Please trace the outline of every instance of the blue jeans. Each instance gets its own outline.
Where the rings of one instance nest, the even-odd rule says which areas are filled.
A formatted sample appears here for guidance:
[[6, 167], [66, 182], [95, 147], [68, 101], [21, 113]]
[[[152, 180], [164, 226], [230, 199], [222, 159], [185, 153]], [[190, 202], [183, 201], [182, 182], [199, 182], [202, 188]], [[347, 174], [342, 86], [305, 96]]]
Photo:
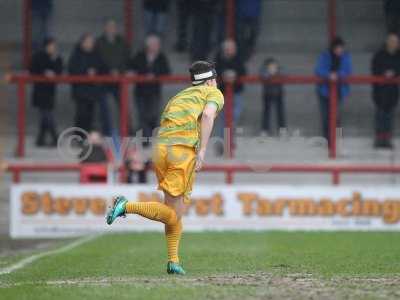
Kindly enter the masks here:
[[[241, 93], [236, 93], [234, 94], [233, 105], [233, 128], [236, 128], [238, 121], [239, 121], [242, 110], [242, 97]], [[225, 110], [223, 110], [219, 115], [217, 118], [216, 123], [216, 135], [220, 137], [223, 137], [224, 133], [225, 123]]]

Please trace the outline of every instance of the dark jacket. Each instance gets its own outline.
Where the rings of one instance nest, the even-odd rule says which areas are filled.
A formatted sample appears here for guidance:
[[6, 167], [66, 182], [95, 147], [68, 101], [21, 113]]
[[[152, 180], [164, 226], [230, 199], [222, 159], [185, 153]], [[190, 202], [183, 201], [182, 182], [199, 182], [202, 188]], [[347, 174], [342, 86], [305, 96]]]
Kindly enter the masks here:
[[[395, 72], [395, 76], [399, 76], [400, 72], [400, 52], [396, 52], [395, 54], [391, 54], [383, 48], [373, 56], [372, 63], [372, 75], [383, 76], [385, 72], [391, 70]], [[387, 85], [375, 84], [373, 87], [373, 99], [377, 106], [389, 110], [393, 108], [398, 102], [399, 94], [399, 90], [398, 85]]]
[[398, 0], [385, 0], [384, 4], [384, 8], [387, 13], [398, 14], [400, 14], [400, 1]]
[[237, 0], [236, 3], [236, 13], [239, 18], [258, 18], [261, 14], [262, 13], [261, 0]]
[[[317, 64], [315, 68], [315, 73], [316, 75], [326, 79], [328, 78], [331, 72], [332, 62], [332, 53], [328, 50], [322, 53], [318, 59]], [[351, 57], [349, 53], [346, 52], [342, 55], [339, 68], [337, 72], [339, 79], [343, 79], [349, 76], [352, 72], [352, 68]], [[317, 85], [317, 93], [324, 97], [329, 97], [329, 87], [327, 83]], [[350, 88], [348, 84], [344, 83], [339, 85], [340, 96], [341, 101], [347, 96], [348, 96], [350, 92]]]
[[[215, 63], [216, 69], [218, 76], [222, 77], [224, 72], [228, 70], [232, 70], [236, 72], [236, 77], [242, 76], [246, 74], [246, 70], [243, 62], [239, 55], [237, 55], [231, 58], [226, 58], [221, 52], [219, 53], [218, 53], [215, 59]], [[235, 82], [234, 87], [234, 92], [237, 93], [242, 91], [243, 89], [243, 84]], [[220, 81], [220, 88], [223, 92], [225, 87], [225, 86], [222, 79]]]
[[[275, 84], [263, 84], [263, 95], [264, 99], [269, 100], [278, 100], [283, 98], [284, 93], [284, 89], [282, 84], [278, 83], [273, 83]], [[272, 75], [266, 70], [266, 66], [263, 66], [260, 71], [260, 76], [265, 80], [271, 79], [278, 76], [281, 76], [281, 74]]]
[[105, 65], [110, 71], [115, 69], [121, 72], [125, 71], [126, 69], [130, 54], [130, 50], [128, 46], [122, 37], [118, 35], [112, 43], [103, 35], [97, 39], [96, 44], [96, 50], [99, 54], [102, 60]]
[[170, 2], [169, 0], [144, 0], [144, 7], [147, 11], [148, 10], [155, 12], [167, 12], [169, 8]]
[[[44, 75], [46, 70], [51, 70], [57, 74], [61, 74], [63, 67], [63, 63], [60, 57], [53, 59], [44, 51], [40, 51], [34, 55], [32, 59], [32, 63], [30, 69], [31, 74]], [[54, 107], [56, 86], [55, 84], [43, 83], [36, 83], [33, 87], [32, 98], [33, 102], [33, 106], [40, 108], [47, 109], [53, 109]]]
[[[148, 63], [146, 55], [144, 51], [138, 52], [129, 63], [129, 69], [135, 72], [140, 75], [148, 75], [152, 74], [155, 76], [165, 75], [170, 74], [170, 68], [168, 60], [166, 56], [162, 53], [159, 54], [152, 63]], [[136, 96], [141, 97], [152, 96], [161, 94], [161, 85], [158, 83], [136, 83], [135, 94]]]
[[[96, 70], [96, 75], [105, 74], [107, 70], [100, 57], [96, 51], [88, 52], [83, 51], [78, 45], [73, 52], [70, 58], [68, 66], [68, 70], [70, 74], [75, 75], [88, 75], [88, 70], [92, 68]], [[72, 96], [76, 99], [94, 100], [98, 100], [101, 96], [101, 85], [97, 84], [72, 84]]]

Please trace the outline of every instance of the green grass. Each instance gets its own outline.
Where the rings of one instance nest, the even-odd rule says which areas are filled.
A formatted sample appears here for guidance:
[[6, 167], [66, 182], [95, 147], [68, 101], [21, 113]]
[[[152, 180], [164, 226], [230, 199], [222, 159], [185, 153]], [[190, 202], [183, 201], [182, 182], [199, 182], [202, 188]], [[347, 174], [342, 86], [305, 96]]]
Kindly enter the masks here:
[[[233, 299], [275, 297], [302, 295], [295, 292], [299, 283], [322, 284], [333, 288], [338, 297], [352, 295], [351, 291], [359, 289], [353, 296], [357, 298], [361, 291], [364, 298], [376, 298], [374, 292], [379, 288], [381, 294], [386, 293], [385, 298], [400, 296], [395, 288], [400, 282], [400, 233], [336, 232], [222, 232], [220, 233], [186, 233], [181, 244], [181, 258], [188, 275], [183, 278], [169, 277], [165, 271], [165, 242], [162, 233], [145, 233], [117, 234], [102, 236], [81, 246], [64, 253], [45, 257], [11, 274], [0, 276], [0, 299], [11, 299], [188, 299]], [[369, 278], [383, 279], [379, 281], [368, 282]], [[70, 280], [69, 284], [65, 286], [65, 280]], [[378, 285], [371, 292], [369, 288]]]

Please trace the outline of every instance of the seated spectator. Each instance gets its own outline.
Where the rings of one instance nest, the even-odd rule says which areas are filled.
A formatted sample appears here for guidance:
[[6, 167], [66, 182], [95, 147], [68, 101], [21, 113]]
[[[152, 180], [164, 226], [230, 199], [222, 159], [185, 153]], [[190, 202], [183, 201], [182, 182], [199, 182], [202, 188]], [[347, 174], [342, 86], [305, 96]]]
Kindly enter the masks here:
[[[106, 21], [103, 34], [96, 40], [96, 50], [108, 71], [109, 74], [116, 76], [125, 73], [130, 54], [130, 50], [123, 38], [119, 33], [117, 23], [112, 18]], [[100, 107], [101, 117], [103, 121], [103, 126], [102, 130], [104, 135], [110, 136], [112, 131], [112, 124], [111, 115], [107, 99], [107, 95], [111, 94], [116, 101], [118, 109], [119, 107], [119, 88], [117, 84], [104, 85], [103, 91], [103, 95], [100, 102]]]
[[[375, 116], [375, 141], [374, 146], [377, 148], [391, 148], [393, 147], [391, 139], [392, 139], [395, 110], [398, 103], [399, 93], [399, 88], [397, 84], [390, 85], [378, 84], [373, 85], [373, 99], [376, 107]], [[385, 46], [375, 54], [372, 60], [372, 74], [378, 76], [384, 76], [387, 78], [392, 78], [400, 75], [400, 64], [399, 37], [393, 33], [388, 35]]]
[[[150, 83], [137, 83], [134, 92], [134, 99], [137, 105], [140, 129], [143, 130], [143, 137], [152, 137], [152, 132], [159, 124], [159, 118], [161, 106], [161, 84], [157, 82]], [[165, 54], [161, 50], [161, 43], [159, 37], [154, 35], [151, 35], [146, 38], [145, 45], [145, 49], [138, 52], [129, 63], [129, 69], [134, 72], [140, 75], [143, 75], [149, 78], [153, 78], [157, 76], [170, 74], [170, 69], [169, 62]]]
[[149, 161], [145, 161], [141, 155], [141, 154], [136, 148], [132, 148], [127, 151], [127, 153], [125, 161], [125, 167], [127, 171], [127, 183], [147, 183], [147, 170], [150, 164]]
[[[41, 147], [47, 145], [46, 140], [48, 133], [51, 139], [50, 146], [56, 146], [58, 137], [55, 122], [54, 113], [56, 89], [56, 85], [52, 83], [34, 83], [32, 97], [34, 107], [38, 108], [40, 117], [38, 134], [36, 140], [36, 146]], [[63, 63], [61, 58], [58, 54], [57, 45], [54, 39], [49, 38], [44, 41], [43, 49], [33, 55], [32, 61], [30, 69], [31, 74], [42, 75], [51, 78], [58, 74], [61, 74], [63, 67]]]
[[[328, 80], [336, 80], [343, 79], [350, 75], [352, 70], [351, 56], [345, 49], [345, 43], [341, 38], [337, 37], [331, 43], [329, 49], [323, 52], [319, 57], [316, 65], [315, 72], [316, 75]], [[330, 107], [330, 98], [329, 83], [324, 83], [317, 86], [317, 94], [319, 98], [321, 116], [322, 126], [322, 134], [327, 140], [330, 146], [329, 130], [330, 131], [329, 125]], [[338, 83], [338, 96], [339, 100], [337, 104], [339, 108], [343, 101], [345, 97], [349, 95], [350, 91], [349, 85], [345, 83]], [[339, 109], [337, 110], [337, 124], [341, 123], [340, 122]]]
[[398, 0], [385, 0], [384, 3], [384, 8], [385, 12], [386, 20], [387, 31], [390, 33], [392, 32], [398, 34], [400, 34], [400, 1]]
[[260, 29], [260, 20], [262, 11], [262, 7], [261, 0], [236, 0], [236, 25], [237, 37], [239, 52], [243, 59], [246, 61], [250, 58], [255, 48]]
[[[69, 60], [68, 69], [70, 74], [75, 75], [82, 75], [93, 76], [99, 74], [104, 74], [106, 69], [100, 57], [94, 48], [95, 42], [93, 35], [89, 34], [84, 34], [79, 41], [74, 50]], [[75, 126], [89, 132], [92, 130], [95, 110], [95, 106], [102, 97], [101, 88], [100, 84], [78, 83], [74, 83], [72, 86], [72, 96], [75, 101], [76, 107], [75, 122]]]
[[[221, 50], [217, 54], [215, 61], [217, 74], [220, 76], [221, 80], [220, 89], [224, 92], [226, 88], [226, 83], [233, 83], [234, 94], [233, 103], [233, 119], [236, 127], [240, 117], [242, 109], [242, 98], [243, 84], [237, 82], [237, 78], [246, 74], [246, 70], [243, 62], [237, 51], [237, 47], [235, 41], [228, 39], [223, 42]], [[219, 117], [217, 124], [217, 131], [219, 136], [223, 137], [223, 130], [225, 123], [224, 115], [222, 112]]]
[[89, 135], [87, 141], [83, 145], [80, 153], [78, 157], [82, 164], [86, 164], [81, 168], [80, 179], [80, 183], [97, 183], [101, 182], [103, 183], [107, 182], [107, 174], [108, 172], [106, 164], [109, 160], [109, 159], [102, 137], [99, 132], [93, 131]]
[[146, 35], [154, 34], [159, 36], [163, 36], [166, 28], [166, 24], [167, 14], [169, 8], [170, 2], [169, 0], [162, 0], [164, 1], [156, 0], [144, 0], [144, 16]]
[[[275, 106], [276, 114], [277, 128], [278, 134], [281, 129], [286, 128], [286, 123], [284, 103], [283, 96], [284, 98], [284, 92], [283, 85], [278, 83], [272, 84], [265, 83], [263, 86], [263, 92], [264, 106], [262, 128], [263, 133], [267, 135], [272, 135], [271, 126], [271, 112], [272, 106]], [[280, 75], [280, 67], [278, 62], [273, 58], [269, 58], [264, 61], [260, 71], [260, 75], [264, 80], [272, 79]]]

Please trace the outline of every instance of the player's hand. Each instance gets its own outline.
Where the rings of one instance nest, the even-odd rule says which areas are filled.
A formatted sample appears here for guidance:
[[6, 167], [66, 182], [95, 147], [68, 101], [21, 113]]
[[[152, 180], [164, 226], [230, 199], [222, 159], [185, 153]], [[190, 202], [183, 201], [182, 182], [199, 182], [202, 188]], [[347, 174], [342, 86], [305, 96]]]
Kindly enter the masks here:
[[197, 156], [196, 162], [195, 169], [196, 172], [200, 171], [202, 169], [205, 158], [205, 153], [206, 151], [201, 149], [198, 153]]

